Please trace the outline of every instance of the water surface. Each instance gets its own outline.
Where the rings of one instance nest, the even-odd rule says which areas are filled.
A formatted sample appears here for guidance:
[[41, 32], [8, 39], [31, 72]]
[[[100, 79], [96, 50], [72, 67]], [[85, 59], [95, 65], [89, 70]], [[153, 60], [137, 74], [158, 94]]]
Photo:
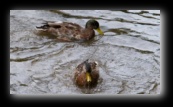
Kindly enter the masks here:
[[[160, 10], [119, 10], [115, 11], [111, 10], [11, 10], [10, 13], [10, 94], [52, 94], [56, 95], [63, 94], [69, 95], [70, 94], [84, 94], [89, 91], [79, 89], [73, 82], [74, 68], [86, 59], [90, 59], [99, 63], [100, 76], [97, 88], [91, 89], [89, 93], [94, 94], [106, 94], [110, 95], [123, 94], [160, 94], [160, 46]], [[35, 27], [40, 26], [43, 21], [65, 21], [77, 23], [84, 27], [86, 22], [90, 19], [96, 19], [100, 24], [101, 28], [105, 33], [104, 37], [96, 36], [92, 41], [84, 43], [66, 42], [57, 42], [55, 38], [48, 36], [44, 36], [35, 34]]]

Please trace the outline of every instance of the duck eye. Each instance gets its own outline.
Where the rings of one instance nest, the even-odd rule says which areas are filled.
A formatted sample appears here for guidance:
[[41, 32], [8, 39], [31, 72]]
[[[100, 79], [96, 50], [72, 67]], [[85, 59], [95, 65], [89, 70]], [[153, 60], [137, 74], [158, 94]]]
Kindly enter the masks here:
[[97, 29], [99, 27], [95, 25], [94, 28], [95, 29]]
[[100, 25], [96, 22], [94, 23], [93, 24], [93, 25], [96, 30], [99, 26]]

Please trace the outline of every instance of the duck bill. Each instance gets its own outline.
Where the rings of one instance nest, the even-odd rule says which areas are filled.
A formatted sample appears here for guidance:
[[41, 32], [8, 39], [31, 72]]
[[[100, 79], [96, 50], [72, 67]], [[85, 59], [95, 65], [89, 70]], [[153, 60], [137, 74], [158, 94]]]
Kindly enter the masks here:
[[87, 82], [91, 82], [92, 81], [91, 76], [89, 72], [86, 72], [86, 78]]
[[96, 29], [96, 30], [100, 35], [104, 35], [103, 31], [99, 28]]

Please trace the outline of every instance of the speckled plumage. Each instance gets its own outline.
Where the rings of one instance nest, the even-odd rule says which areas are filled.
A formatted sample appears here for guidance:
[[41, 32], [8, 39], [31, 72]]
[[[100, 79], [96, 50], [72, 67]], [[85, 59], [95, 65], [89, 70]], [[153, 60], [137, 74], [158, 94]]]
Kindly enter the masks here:
[[75, 40], [80, 41], [78, 40], [83, 41], [92, 39], [95, 35], [95, 33], [93, 29], [97, 29], [97, 30], [101, 36], [102, 34], [103, 36], [103, 32], [102, 32], [99, 27], [99, 23], [95, 20], [89, 20], [86, 24], [85, 28], [84, 28], [79, 25], [75, 23], [67, 22], [47, 22], [43, 23], [43, 25], [44, 26], [36, 27], [39, 32], [45, 32], [52, 35], [57, 37], [58, 40], [67, 41], [77, 41]]
[[[87, 60], [83, 62], [77, 66], [75, 70], [74, 81], [77, 86], [81, 88], [92, 88], [96, 86], [98, 82], [99, 76], [99, 71], [97, 67], [97, 63], [95, 62], [90, 62]], [[87, 82], [86, 76], [86, 72], [89, 72], [91, 77], [91, 82]], [[89, 66], [91, 68], [88, 68]], [[86, 71], [89, 70], [91, 71]], [[87, 66], [88, 64], [88, 67]]]

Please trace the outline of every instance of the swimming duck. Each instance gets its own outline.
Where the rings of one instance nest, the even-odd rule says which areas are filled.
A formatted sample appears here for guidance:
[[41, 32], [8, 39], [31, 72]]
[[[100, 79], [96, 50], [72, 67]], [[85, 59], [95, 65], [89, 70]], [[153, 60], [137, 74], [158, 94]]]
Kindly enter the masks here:
[[74, 81], [76, 85], [80, 88], [92, 88], [96, 86], [98, 82], [99, 76], [99, 72], [98, 67], [97, 69], [98, 63], [96, 62], [89, 62], [88, 59], [87, 60], [78, 65], [75, 70]]
[[84, 28], [79, 25], [75, 23], [67, 22], [50, 22], [50, 21], [43, 23], [45, 25], [38, 27], [36, 27], [40, 34], [41, 33], [46, 33], [57, 37], [58, 40], [65, 41], [84, 41], [92, 39], [95, 35], [94, 29], [95, 30], [101, 35], [105, 35], [104, 34], [100, 28], [99, 25], [98, 21], [92, 19], [88, 21], [87, 22], [85, 26], [85, 28]]

